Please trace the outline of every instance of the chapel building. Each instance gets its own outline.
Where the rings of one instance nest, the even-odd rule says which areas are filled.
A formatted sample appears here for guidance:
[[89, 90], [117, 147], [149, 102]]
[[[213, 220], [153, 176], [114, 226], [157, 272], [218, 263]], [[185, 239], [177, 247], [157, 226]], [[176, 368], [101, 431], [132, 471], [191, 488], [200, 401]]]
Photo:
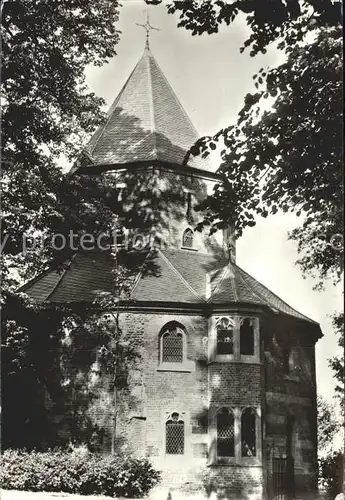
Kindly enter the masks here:
[[[236, 245], [232, 227], [224, 229], [222, 243], [205, 231], [194, 230], [203, 215], [194, 209], [212, 190], [219, 177], [207, 160], [187, 154], [199, 136], [147, 45], [144, 52], [109, 111], [106, 122], [94, 135], [88, 147], [89, 163], [76, 168], [73, 175], [99, 175], [105, 172], [119, 180], [119, 192], [132, 214], [142, 214], [143, 227], [131, 227], [127, 233], [139, 241], [145, 235], [153, 248], [140, 253], [142, 262], [136, 273], [130, 295], [122, 304], [120, 319], [124, 332], [140, 349], [140, 359], [131, 372], [123, 409], [118, 412], [117, 433], [124, 448], [139, 456], [148, 458], [162, 473], [162, 487], [183, 492], [187, 495], [203, 490], [209, 495], [214, 492], [221, 498], [248, 499], [299, 498], [317, 492], [317, 453], [315, 343], [322, 335], [318, 324], [291, 307], [236, 264]], [[98, 290], [112, 291], [108, 257], [100, 252], [78, 253], [62, 273], [49, 271], [26, 285], [23, 290], [35, 301], [57, 303], [91, 303]]]

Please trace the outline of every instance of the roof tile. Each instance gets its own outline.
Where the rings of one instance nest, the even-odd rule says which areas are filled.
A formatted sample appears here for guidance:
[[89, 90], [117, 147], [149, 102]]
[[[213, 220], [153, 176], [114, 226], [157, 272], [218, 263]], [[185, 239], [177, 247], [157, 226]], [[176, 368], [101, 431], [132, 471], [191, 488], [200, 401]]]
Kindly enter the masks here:
[[[133, 302], [173, 303], [226, 305], [241, 304], [264, 306], [284, 314], [316, 323], [291, 307], [276, 295], [235, 264], [227, 263], [213, 255], [208, 255], [185, 250], [163, 250], [165, 251], [132, 253], [130, 258], [126, 257], [126, 265], [132, 269], [132, 276], [138, 276], [130, 297]], [[112, 292], [112, 260], [107, 252], [94, 251], [77, 254], [61, 276], [54, 271], [44, 273], [20, 289], [25, 292], [33, 299], [39, 302], [49, 301], [60, 303], [93, 301], [100, 291]], [[210, 296], [206, 296], [207, 274], [210, 279]]]
[[[90, 167], [101, 165], [120, 165], [153, 160], [174, 164], [182, 165], [189, 149], [199, 138], [198, 134], [151, 52], [147, 47], [118, 96], [109, 110], [106, 123], [97, 130], [91, 139], [87, 148], [93, 160]], [[205, 158], [189, 156], [188, 165], [195, 168], [205, 170], [212, 170], [210, 162]]]

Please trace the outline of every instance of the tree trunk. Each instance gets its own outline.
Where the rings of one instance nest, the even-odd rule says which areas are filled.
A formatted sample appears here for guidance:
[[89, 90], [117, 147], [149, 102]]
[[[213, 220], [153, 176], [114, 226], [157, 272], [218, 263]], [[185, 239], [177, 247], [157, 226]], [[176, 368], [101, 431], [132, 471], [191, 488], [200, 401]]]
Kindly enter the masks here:
[[117, 417], [117, 401], [118, 397], [117, 392], [117, 388], [115, 384], [113, 395], [113, 403], [114, 407], [113, 414], [112, 433], [111, 438], [111, 454], [113, 455], [115, 454], [116, 446], [116, 437]]

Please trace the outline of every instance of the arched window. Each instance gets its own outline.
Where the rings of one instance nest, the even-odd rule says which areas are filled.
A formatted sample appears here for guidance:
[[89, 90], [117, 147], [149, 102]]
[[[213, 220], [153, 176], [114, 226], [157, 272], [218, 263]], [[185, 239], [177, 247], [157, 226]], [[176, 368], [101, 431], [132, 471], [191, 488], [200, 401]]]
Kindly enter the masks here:
[[254, 325], [253, 320], [249, 318], [246, 318], [241, 321], [240, 332], [240, 355], [254, 355]]
[[165, 426], [165, 441], [166, 445], [165, 448], [166, 454], [173, 455], [180, 455], [184, 453], [185, 443], [185, 438], [184, 421], [179, 413], [175, 412], [170, 415], [167, 420]]
[[184, 231], [182, 239], [182, 247], [187, 248], [193, 248], [194, 233], [192, 229], [188, 228]]
[[256, 414], [254, 409], [250, 408], [246, 408], [242, 413], [241, 420], [241, 441], [242, 457], [256, 457]]
[[217, 413], [216, 423], [217, 429], [217, 457], [235, 457], [235, 443], [234, 420], [234, 416], [232, 410], [228, 408], [221, 408]]
[[163, 328], [163, 332], [160, 339], [161, 345], [161, 363], [183, 363], [185, 355], [185, 333], [183, 329], [175, 323], [170, 323]]
[[216, 323], [217, 347], [217, 354], [222, 355], [233, 354], [233, 324], [230, 318], [223, 317], [218, 319]]

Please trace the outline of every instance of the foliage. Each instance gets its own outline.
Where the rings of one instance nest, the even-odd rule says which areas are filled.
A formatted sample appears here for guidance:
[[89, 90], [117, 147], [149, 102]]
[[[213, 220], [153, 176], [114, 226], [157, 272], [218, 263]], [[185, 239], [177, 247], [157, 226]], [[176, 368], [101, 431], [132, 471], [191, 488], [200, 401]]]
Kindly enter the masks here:
[[[2, 423], [4, 448], [37, 447], [44, 450], [53, 445], [64, 445], [70, 438], [77, 442], [87, 442], [91, 450], [98, 450], [109, 446], [114, 453], [116, 444], [116, 417], [120, 403], [119, 396], [127, 387], [127, 375], [129, 366], [137, 361], [139, 344], [134, 345], [123, 334], [119, 320], [119, 300], [125, 298], [132, 281], [126, 269], [115, 260], [113, 270], [113, 294], [100, 293], [93, 304], [61, 306], [50, 304], [36, 304], [24, 294], [5, 293], [2, 318], [2, 353], [3, 373], [2, 386], [3, 410]], [[17, 398], [10, 397], [17, 393]]]
[[[257, 92], [247, 95], [236, 125], [228, 127], [212, 137], [202, 138], [192, 150], [195, 155], [202, 152], [205, 156], [219, 145], [222, 150], [221, 181], [213, 194], [202, 207], [210, 210], [205, 222], [214, 229], [235, 221], [238, 235], [247, 227], [255, 226], [255, 215], [267, 216], [281, 210], [305, 215], [302, 226], [294, 229], [289, 237], [297, 242], [300, 258], [297, 262], [304, 273], [320, 279], [316, 287], [322, 288], [324, 279], [330, 277], [337, 282], [343, 269], [342, 148], [342, 61], [341, 28], [342, 22], [341, 3], [328, 0], [297, 0], [289, 2], [274, 0], [255, 2], [248, 0], [227, 1], [193, 0], [183, 1], [173, 0], [165, 5], [169, 13], [179, 15], [179, 26], [191, 31], [193, 35], [217, 33], [222, 24], [230, 25], [240, 16], [245, 16], [250, 32], [241, 49], [250, 48], [250, 55], [254, 56], [260, 52], [265, 53], [268, 46], [274, 42], [288, 57], [287, 62], [274, 69], [262, 68], [254, 78]], [[271, 99], [275, 104], [260, 117], [259, 113]], [[161, 0], [145, 0], [149, 4], [160, 4]]]
[[[344, 475], [344, 454], [340, 451], [335, 451], [332, 446], [332, 441], [336, 433], [340, 431], [343, 424], [344, 412], [344, 357], [337, 356], [328, 361], [334, 372], [334, 376], [337, 381], [336, 390], [336, 398], [339, 399], [342, 417], [342, 422], [337, 422], [334, 416], [336, 411], [323, 401], [318, 398], [318, 435], [320, 450], [327, 453], [319, 459], [319, 481], [321, 489], [326, 493], [326, 498], [332, 500], [343, 491]], [[344, 348], [344, 315], [342, 313], [333, 315], [333, 325], [335, 332], [338, 336], [339, 347]]]
[[[4, 160], [3, 177], [3, 209], [4, 259], [9, 272], [5, 275], [7, 288], [13, 289], [20, 279], [31, 277], [46, 266], [52, 256], [53, 266], [61, 268], [71, 256], [71, 247], [55, 253], [48, 236], [59, 233], [66, 236], [73, 230], [76, 234], [108, 232], [122, 209], [118, 202], [116, 179], [108, 176], [67, 176], [55, 166], [57, 158], [62, 154], [73, 162], [85, 137], [104, 119], [99, 107], [104, 102], [86, 90], [83, 73], [87, 64], [101, 64], [114, 53], [118, 37], [115, 27], [118, 17], [118, 2], [111, 0], [101, 0], [95, 9], [90, 1], [68, 0], [64, 2], [41, 0], [36, 2], [7, 0], [3, 5], [3, 38], [4, 66], [2, 82], [4, 99], [2, 156]], [[315, 249], [301, 264], [306, 271], [317, 268], [323, 278], [330, 270], [337, 278], [340, 254], [330, 247], [327, 238], [338, 232], [342, 222], [342, 212], [339, 208], [339, 184], [340, 131], [341, 67], [338, 30], [323, 30], [308, 48], [295, 45], [286, 63], [279, 68], [257, 74], [258, 93], [247, 97], [237, 125], [223, 131], [207, 144], [214, 150], [216, 140], [225, 140], [222, 171], [223, 183], [205, 205], [209, 210], [208, 222], [217, 225], [236, 215], [238, 233], [255, 222], [253, 214], [275, 213], [279, 208], [305, 211], [307, 215], [303, 233], [294, 232], [292, 237], [298, 238], [301, 250]], [[48, 423], [47, 394], [52, 415], [66, 417], [70, 434], [80, 441], [95, 427], [82, 406], [99, 400], [103, 388], [90, 384], [90, 368], [95, 361], [100, 340], [102, 347], [99, 359], [108, 389], [125, 387], [125, 360], [136, 357], [123, 339], [116, 312], [119, 294], [101, 298], [90, 310], [33, 306], [9, 295], [5, 295], [4, 340], [4, 396], [6, 400], [4, 424], [12, 428], [11, 441], [5, 445], [16, 446], [26, 440], [27, 447], [32, 447], [41, 430], [45, 430], [43, 448], [55, 441], [60, 422]], [[291, 22], [292, 12], [282, 24], [258, 23], [258, 15], [269, 15], [274, 9], [251, 10], [244, 2], [238, 2], [238, 10], [250, 12], [247, 22], [252, 23], [253, 37], [248, 43], [256, 53], [284, 31], [289, 43], [295, 41], [308, 31], [311, 22], [336, 22], [328, 1], [319, 4], [311, 18]], [[23, 252], [22, 241], [25, 234], [34, 235], [38, 233], [46, 238], [44, 248]], [[269, 96], [276, 98], [275, 106], [256, 124], [254, 118], [257, 106]], [[264, 174], [264, 200], [253, 183]], [[188, 18], [192, 2], [182, 2], [179, 6]], [[222, 2], [214, 2], [225, 14], [228, 7]], [[204, 2], [203, 9], [213, 10], [211, 2]], [[204, 18], [196, 16], [191, 22], [202, 23]], [[89, 161], [86, 155], [77, 159], [80, 163]], [[117, 266], [122, 283], [127, 281]], [[68, 343], [64, 337], [64, 329], [69, 331]], [[109, 314], [100, 321], [99, 313]], [[21, 396], [11, 398], [14, 391]], [[63, 351], [62, 364], [58, 355]]]
[[[116, 194], [115, 181], [106, 181], [104, 177], [94, 178], [66, 176], [52, 167], [49, 172], [45, 171], [43, 180], [40, 174], [16, 166], [3, 170], [3, 219], [2, 223], [3, 241], [3, 287], [12, 291], [21, 284], [46, 269], [49, 263], [50, 268], [61, 270], [68, 264], [84, 234], [93, 234], [97, 236], [102, 233], [110, 235], [116, 223], [116, 219], [112, 206], [114, 202], [110, 200], [109, 192]], [[61, 247], [62, 240], [68, 243]]]
[[[89, 389], [83, 392], [93, 403], [104, 396], [104, 389], [108, 395], [108, 412], [111, 416], [111, 451], [114, 455], [116, 448], [117, 424], [117, 417], [120, 405], [119, 394], [128, 388], [128, 368], [137, 361], [138, 355], [139, 342], [134, 346], [124, 335], [120, 322], [120, 301], [127, 299], [133, 285], [133, 280], [129, 269], [120, 264], [118, 253], [113, 251], [112, 256], [114, 264], [113, 268], [110, 272], [113, 278], [112, 293], [100, 292], [87, 312], [81, 323], [78, 317], [77, 327], [73, 327], [69, 332], [69, 338], [74, 340], [75, 345], [79, 344], [78, 338], [88, 339], [92, 346], [90, 350], [96, 357], [90, 359], [88, 364], [82, 368], [88, 377], [92, 361], [95, 361], [96, 369], [95, 377], [96, 381], [87, 384]], [[91, 413], [91, 420], [95, 427], [100, 427], [98, 416], [99, 411], [96, 411], [96, 419]], [[70, 358], [69, 362], [72, 372], [79, 363], [74, 357]], [[102, 393], [96, 395], [100, 388]], [[68, 345], [67, 352], [71, 351]]]
[[[36, 2], [8, 0], [2, 3], [3, 20], [2, 27], [3, 53], [2, 89], [3, 103], [2, 126], [2, 166], [1, 177], [2, 199], [2, 287], [11, 291], [49, 266], [63, 271], [75, 252], [74, 245], [87, 233], [96, 236], [111, 233], [123, 214], [117, 175], [69, 175], [56, 166], [65, 158], [76, 167], [88, 165], [91, 161], [88, 153], [82, 149], [91, 132], [106, 118], [100, 109], [105, 102], [88, 91], [85, 84], [84, 70], [89, 65], [101, 65], [114, 55], [119, 33], [116, 28], [120, 6], [116, 0], [100, 0], [96, 5], [89, 1], [67, 0], [62, 3], [56, 0], [40, 0]], [[132, 204], [125, 216], [126, 223], [136, 228], [145, 226], [136, 222], [139, 216], [141, 224], [161, 208], [160, 185], [150, 185], [143, 175], [128, 180], [132, 191]], [[133, 141], [141, 125], [127, 117], [123, 126], [133, 134]], [[57, 250], [63, 240], [68, 243]]]
[[32, 303], [24, 296], [5, 293], [1, 319], [2, 345], [1, 355], [2, 365], [2, 447], [8, 447], [25, 446], [29, 447], [38, 446], [48, 446], [56, 437], [56, 431], [52, 417], [53, 413], [56, 409], [47, 398], [47, 394], [51, 395], [52, 400], [60, 401], [63, 391], [60, 384], [61, 374], [59, 358], [60, 332], [53, 328], [62, 321], [63, 311], [51, 306], [41, 307]]
[[[3, 287], [14, 289], [20, 280], [30, 278], [46, 265], [47, 259], [57, 256], [48, 237], [58, 233], [68, 235], [70, 230], [80, 235], [88, 226], [100, 231], [110, 225], [111, 215], [104, 203], [106, 184], [94, 179], [70, 178], [57, 167], [57, 161], [63, 159], [75, 161], [86, 138], [104, 118], [100, 108], [105, 102], [88, 91], [85, 82], [84, 70], [88, 64], [101, 65], [114, 55], [119, 34], [115, 27], [118, 17], [119, 6], [117, 0], [100, 0], [95, 8], [92, 1], [68, 0], [63, 2], [47, 0], [8, 0], [2, 3], [2, 40], [3, 58], [1, 88], [3, 102], [1, 155], [2, 159], [2, 214]], [[44, 248], [23, 249], [23, 236], [41, 236], [45, 241]], [[57, 266], [69, 256], [60, 251]], [[86, 161], [83, 156], [79, 161]]]
[[334, 452], [328, 455], [324, 458], [319, 460], [319, 478], [320, 486], [326, 494], [326, 499], [333, 500], [337, 495], [343, 491], [344, 471], [344, 454], [339, 451], [338, 452]]
[[[341, 2], [334, 2], [330, 0], [295, 0], [291, 1], [275, 0], [262, 0], [258, 2], [251, 0], [237, 0], [230, 2], [223, 0], [172, 0], [166, 3], [167, 10], [171, 14], [177, 13], [179, 17], [179, 26], [191, 31], [193, 35], [212, 34], [217, 32], [222, 24], [231, 25], [241, 14], [246, 16], [246, 22], [251, 32], [249, 37], [244, 43], [242, 50], [246, 47], [251, 47], [251, 56], [261, 52], [265, 53], [268, 45], [278, 39], [288, 36], [297, 39], [302, 35], [296, 28], [299, 24], [300, 19], [307, 14], [308, 20], [308, 25], [328, 25], [333, 26], [341, 23], [342, 18], [341, 11]], [[147, 4], [160, 4], [163, 0], [146, 0]]]
[[[22, 296], [17, 297], [12, 294], [24, 280], [30, 279], [48, 267], [61, 273], [70, 265], [81, 237], [86, 233], [96, 236], [104, 233], [110, 236], [123, 213], [116, 176], [69, 175], [56, 166], [61, 156], [76, 166], [88, 164], [90, 159], [87, 153], [79, 151], [86, 138], [105, 118], [100, 108], [105, 102], [88, 91], [85, 84], [84, 69], [90, 64], [101, 65], [114, 55], [119, 36], [116, 26], [120, 4], [115, 0], [100, 0], [96, 6], [90, 1], [70, 0], [64, 1], [40, 0], [36, 2], [9, 0], [1, 3], [3, 18], [2, 28], [3, 56], [2, 91], [4, 105], [2, 119], [3, 134], [2, 153], [2, 283], [4, 291], [2, 325], [4, 347], [3, 352], [4, 447], [39, 446], [44, 449], [53, 443], [63, 444], [72, 436], [78, 443], [88, 437], [90, 447], [98, 448], [105, 438], [104, 429], [113, 418], [115, 402], [106, 398], [105, 393], [126, 385], [126, 361], [134, 354], [130, 345], [121, 338], [117, 310], [119, 296], [130, 281], [119, 264], [114, 266], [114, 293], [101, 297], [91, 306], [56, 307], [50, 304], [35, 305]], [[143, 179], [132, 180], [134, 200], [126, 220], [136, 227], [135, 217], [144, 211], [142, 202]], [[100, 364], [103, 385], [94, 381], [93, 367], [97, 360]], [[68, 243], [61, 249], [54, 248], [55, 235]], [[105, 323], [104, 314], [112, 315], [112, 322]], [[100, 411], [92, 411], [98, 405]]]
[[340, 429], [340, 424], [335, 415], [334, 409], [320, 396], [318, 396], [317, 401], [317, 416], [318, 438], [318, 451], [322, 453], [323, 452], [332, 449], [334, 439]]
[[100, 0], [96, 9], [91, 1], [69, 0], [62, 3], [58, 1], [44, 0], [33, 2], [29, 0], [8, 0], [4, 2], [2, 14], [3, 69], [2, 76], [3, 96], [5, 105], [3, 116], [3, 154], [6, 159], [18, 164], [24, 164], [30, 167], [44, 162], [45, 156], [42, 150], [43, 145], [48, 148], [50, 154], [62, 154], [73, 155], [77, 146], [76, 140], [81, 134], [91, 132], [101, 117], [99, 109], [103, 101], [91, 93], [87, 92], [84, 73], [85, 67], [90, 64], [101, 65], [115, 54], [115, 46], [118, 41], [118, 33], [114, 26], [118, 18], [118, 1]]
[[338, 345], [342, 351], [342, 355], [333, 357], [329, 361], [329, 365], [332, 369], [334, 373], [334, 377], [336, 380], [336, 385], [335, 389], [336, 395], [340, 403], [342, 415], [345, 419], [345, 398], [344, 394], [345, 389], [344, 385], [345, 381], [344, 354], [345, 345], [344, 344], [344, 313], [343, 313], [333, 315], [333, 325], [334, 331], [338, 339]]
[[123, 456], [102, 457], [88, 452], [83, 453], [59, 450], [50, 451], [46, 453], [6, 450], [2, 457], [2, 488], [7, 489], [34, 491], [53, 491], [71, 493], [102, 495], [121, 497], [142, 498], [159, 482], [159, 474], [146, 459], [139, 459]]
[[[298, 262], [303, 272], [318, 274], [321, 287], [325, 278], [330, 277], [338, 281], [342, 271], [341, 247], [334, 245], [334, 235], [341, 238], [343, 225], [342, 188], [343, 184], [342, 167], [342, 80], [341, 35], [340, 29], [320, 29], [309, 44], [295, 44], [285, 63], [276, 68], [266, 70], [262, 69], [254, 77], [257, 93], [247, 95], [236, 125], [224, 129], [211, 138], [202, 139], [194, 147], [194, 151], [206, 155], [219, 144], [224, 145], [220, 170], [222, 178], [212, 194], [201, 207], [208, 211], [205, 223], [213, 225], [213, 229], [234, 222], [238, 236], [246, 226], [255, 226], [255, 215], [266, 217], [280, 210], [304, 215], [303, 225], [292, 232], [290, 237], [298, 242], [298, 250], [303, 254]], [[275, 99], [273, 105], [259, 116], [259, 111], [265, 104], [267, 98]]]

